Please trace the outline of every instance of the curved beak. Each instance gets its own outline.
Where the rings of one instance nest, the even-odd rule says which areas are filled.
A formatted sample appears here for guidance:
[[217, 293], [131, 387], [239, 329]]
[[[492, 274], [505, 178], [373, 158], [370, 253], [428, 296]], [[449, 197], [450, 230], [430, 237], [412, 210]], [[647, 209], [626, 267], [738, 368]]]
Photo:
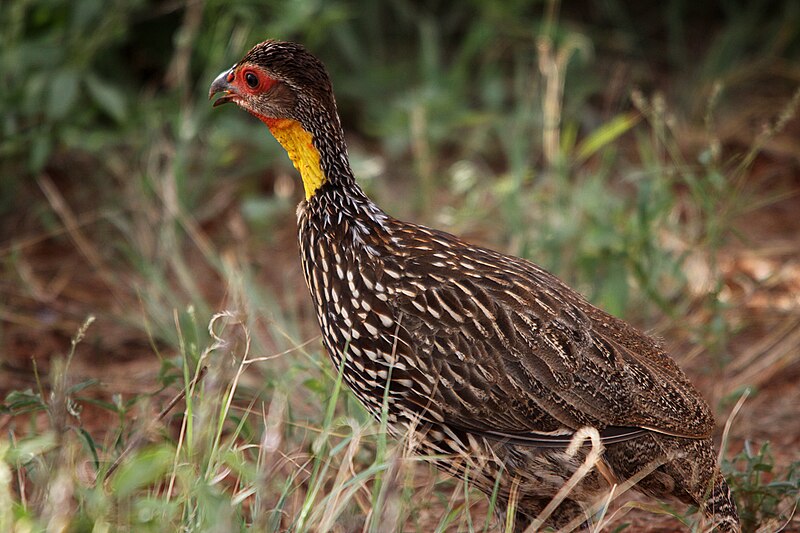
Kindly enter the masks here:
[[229, 79], [231, 79], [234, 67], [231, 68], [219, 74], [212, 83], [209, 90], [209, 99], [213, 98], [218, 93], [224, 93], [222, 97], [218, 98], [213, 104], [213, 107], [232, 101], [238, 94], [235, 88], [230, 84]]

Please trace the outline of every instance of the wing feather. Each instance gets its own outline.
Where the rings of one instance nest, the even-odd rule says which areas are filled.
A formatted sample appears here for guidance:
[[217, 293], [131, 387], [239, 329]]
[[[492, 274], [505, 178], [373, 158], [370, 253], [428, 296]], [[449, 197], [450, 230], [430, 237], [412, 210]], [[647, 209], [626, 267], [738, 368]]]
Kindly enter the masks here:
[[[469, 245], [448, 234], [426, 229], [447, 245], [435, 252], [424, 246], [405, 256], [399, 270], [404, 274], [389, 287], [398, 297], [389, 303], [395, 314], [403, 314], [403, 327], [411, 346], [428, 346], [426, 367], [437, 374], [438, 384], [432, 404], [441, 406], [445, 420], [459, 428], [493, 438], [540, 445], [551, 441], [563, 446], [564, 437], [554, 438], [551, 433], [589, 425], [611, 431], [608, 439], [634, 438], [641, 429], [700, 439], [710, 435], [714, 426], [711, 410], [681, 370], [654, 339], [597, 308], [552, 275], [528, 261]], [[629, 428], [620, 432], [613, 428]]]

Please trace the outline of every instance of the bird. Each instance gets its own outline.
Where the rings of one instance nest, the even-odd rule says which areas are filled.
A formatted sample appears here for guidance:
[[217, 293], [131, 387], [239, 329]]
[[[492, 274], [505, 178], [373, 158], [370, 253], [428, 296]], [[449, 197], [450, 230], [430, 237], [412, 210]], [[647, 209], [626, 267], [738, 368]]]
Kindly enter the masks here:
[[[605, 497], [613, 484], [636, 481], [635, 489], [658, 500], [672, 499], [698, 506], [718, 531], [739, 532], [740, 526], [733, 494], [718, 468], [712, 436], [716, 423], [708, 404], [657, 340], [595, 306], [556, 277], [530, 261], [477, 246], [448, 233], [391, 217], [373, 202], [357, 183], [351, 166], [329, 74], [322, 62], [301, 44], [267, 39], [214, 79], [208, 93], [215, 107], [230, 101], [262, 121], [286, 152], [300, 175], [304, 196], [296, 209], [301, 266], [321, 332], [322, 344], [348, 387], [374, 417], [384, 416], [390, 433], [414, 443], [415, 451], [430, 458], [440, 469], [465, 479], [494, 500], [499, 518], [518, 532], [536, 528], [591, 527], [591, 505]], [[600, 457], [579, 473], [594, 449]], [[570, 490], [553, 499], [571, 478]]]

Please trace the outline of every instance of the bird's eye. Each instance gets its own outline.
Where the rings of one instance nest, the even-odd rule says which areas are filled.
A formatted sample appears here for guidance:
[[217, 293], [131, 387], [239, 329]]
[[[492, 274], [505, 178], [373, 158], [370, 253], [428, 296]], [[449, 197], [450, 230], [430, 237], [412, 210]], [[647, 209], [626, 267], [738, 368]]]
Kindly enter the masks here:
[[258, 86], [259, 82], [258, 77], [252, 72], [246, 72], [244, 76], [245, 81], [250, 88], [255, 88]]

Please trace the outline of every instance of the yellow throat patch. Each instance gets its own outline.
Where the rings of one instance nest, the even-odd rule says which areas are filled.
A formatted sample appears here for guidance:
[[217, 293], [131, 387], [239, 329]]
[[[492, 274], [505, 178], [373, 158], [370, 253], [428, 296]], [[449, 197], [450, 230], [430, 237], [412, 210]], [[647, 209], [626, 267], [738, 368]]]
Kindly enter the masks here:
[[268, 119], [262, 118], [275, 138], [285, 149], [295, 168], [300, 172], [304, 188], [306, 200], [310, 199], [319, 188], [325, 183], [326, 179], [320, 165], [320, 157], [319, 153], [312, 143], [312, 135], [304, 129], [299, 122], [289, 119]]

